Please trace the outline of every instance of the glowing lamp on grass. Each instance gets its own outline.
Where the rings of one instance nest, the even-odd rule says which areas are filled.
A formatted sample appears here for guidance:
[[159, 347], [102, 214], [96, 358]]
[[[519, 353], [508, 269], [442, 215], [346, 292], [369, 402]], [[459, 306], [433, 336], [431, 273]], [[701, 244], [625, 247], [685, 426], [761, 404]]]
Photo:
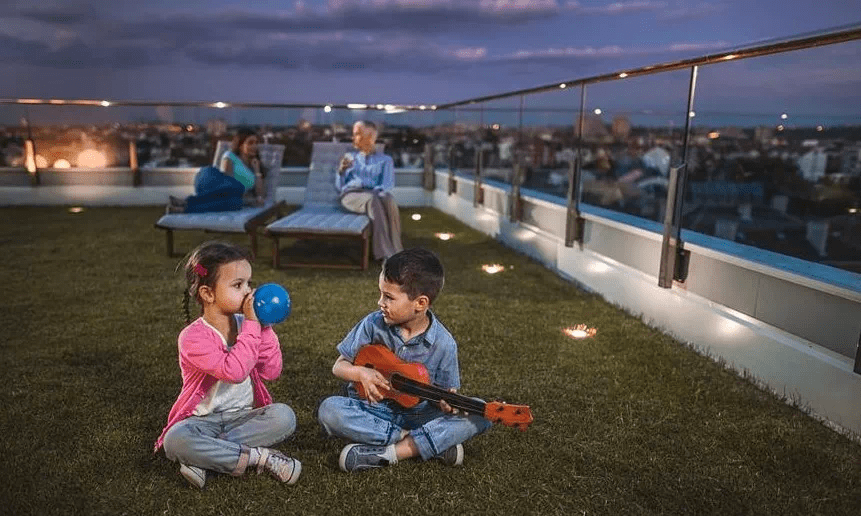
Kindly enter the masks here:
[[450, 240], [454, 237], [454, 233], [436, 233], [435, 236], [441, 240], [446, 241]]
[[81, 213], [85, 210], [85, 208], [80, 206], [76, 206], [68, 208], [68, 212], [72, 214], [76, 214]]
[[598, 331], [594, 328], [589, 328], [584, 324], [580, 324], [573, 327], [566, 328], [562, 330], [564, 334], [573, 339], [583, 339], [593, 337]]
[[412, 220], [417, 221], [421, 220], [422, 217], [421, 214], [415, 213], [414, 212], [411, 216]]
[[482, 266], [482, 270], [489, 274], [495, 274], [501, 272], [506, 268], [502, 265], [498, 264], [486, 264]]

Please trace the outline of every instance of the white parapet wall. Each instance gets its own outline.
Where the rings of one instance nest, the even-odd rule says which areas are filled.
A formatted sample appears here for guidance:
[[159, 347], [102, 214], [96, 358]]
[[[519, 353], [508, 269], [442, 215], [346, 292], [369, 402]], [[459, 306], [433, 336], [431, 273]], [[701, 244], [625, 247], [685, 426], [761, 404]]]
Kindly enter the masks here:
[[601, 209], [583, 213], [586, 223], [583, 245], [564, 246], [564, 223], [568, 207], [524, 194], [526, 222], [510, 222], [507, 187], [484, 185], [484, 206], [473, 206], [474, 183], [470, 178], [456, 177], [458, 194], [447, 194], [448, 174], [438, 172], [432, 205], [528, 256], [662, 331], [755, 380], [784, 398], [796, 403], [833, 428], [857, 439], [861, 432], [861, 374], [853, 372], [855, 350], [861, 330], [861, 293], [856, 276], [849, 273], [843, 278], [845, 287], [832, 280], [836, 273], [802, 275], [697, 244], [686, 245], [692, 256], [687, 280], [668, 289], [658, 287], [661, 231], [623, 222]]
[[[42, 174], [42, 184], [36, 186], [30, 185], [30, 179], [23, 170], [0, 169], [0, 206], [165, 206], [170, 196], [183, 198], [194, 193], [192, 182], [197, 168], [147, 170], [142, 173], [143, 185], [132, 186], [130, 169], [88, 171], [84, 170], [45, 170]], [[401, 206], [427, 206], [430, 202], [431, 193], [421, 187], [422, 169], [397, 169], [397, 185], [393, 194]], [[304, 186], [308, 169], [300, 167], [290, 167], [281, 170], [281, 184], [278, 189], [277, 198], [291, 205], [301, 205], [304, 198]]]

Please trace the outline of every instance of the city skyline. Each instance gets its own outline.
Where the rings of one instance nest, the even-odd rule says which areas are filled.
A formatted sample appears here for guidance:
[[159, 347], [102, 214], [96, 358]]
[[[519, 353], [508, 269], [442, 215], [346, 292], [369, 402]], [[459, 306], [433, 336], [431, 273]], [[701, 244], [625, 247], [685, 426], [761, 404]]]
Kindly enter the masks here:
[[[332, 103], [373, 102], [413, 104], [447, 102], [714, 53], [767, 40], [857, 23], [861, 18], [856, 2], [765, 1], [752, 3], [734, 0], [719, 2], [658, 1], [590, 2], [479, 0], [345, 0], [284, 4], [266, 0], [247, 7], [224, 1], [172, 3], [160, 0], [144, 4], [122, 0], [106, 4], [76, 0], [69, 2], [8, 1], [0, 22], [1, 55], [10, 72], [0, 79], [0, 98], [101, 98], [131, 100]], [[859, 104], [861, 43], [850, 43], [702, 69], [701, 76], [703, 109], [717, 111], [780, 110], [793, 103], [796, 110], [835, 116]], [[630, 102], [619, 109], [664, 108], [654, 91], [685, 91], [685, 72], [648, 80], [649, 87], [628, 87], [624, 94]], [[619, 96], [610, 85], [603, 94], [609, 98]], [[756, 90], [758, 103], [744, 102]]]

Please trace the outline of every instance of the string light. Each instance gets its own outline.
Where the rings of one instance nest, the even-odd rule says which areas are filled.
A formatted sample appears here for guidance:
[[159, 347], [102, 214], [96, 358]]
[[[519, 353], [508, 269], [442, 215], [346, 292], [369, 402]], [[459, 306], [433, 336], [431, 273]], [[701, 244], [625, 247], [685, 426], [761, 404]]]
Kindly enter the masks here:
[[435, 236], [441, 240], [446, 241], [450, 240], [454, 237], [454, 233], [436, 233]]

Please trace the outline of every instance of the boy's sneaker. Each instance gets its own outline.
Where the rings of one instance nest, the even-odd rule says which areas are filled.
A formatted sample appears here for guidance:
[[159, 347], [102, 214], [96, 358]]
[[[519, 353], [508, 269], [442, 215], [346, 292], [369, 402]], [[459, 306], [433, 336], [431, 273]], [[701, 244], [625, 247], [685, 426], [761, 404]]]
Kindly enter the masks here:
[[261, 447], [259, 448], [260, 458], [257, 468], [258, 475], [264, 470], [270, 473], [279, 480], [290, 485], [294, 484], [298, 479], [301, 473], [301, 462], [282, 453], [276, 450]]
[[394, 445], [384, 446], [380, 446], [360, 444], [349, 444], [343, 448], [339, 458], [339, 465], [342, 470], [346, 472], [356, 472], [383, 467], [388, 465], [397, 463], [397, 459], [395, 454]]
[[191, 484], [199, 489], [203, 489], [206, 481], [206, 470], [198, 467], [180, 464], [180, 474]]
[[460, 466], [463, 464], [464, 452], [462, 444], [454, 445], [435, 457], [441, 460], [446, 466]]

